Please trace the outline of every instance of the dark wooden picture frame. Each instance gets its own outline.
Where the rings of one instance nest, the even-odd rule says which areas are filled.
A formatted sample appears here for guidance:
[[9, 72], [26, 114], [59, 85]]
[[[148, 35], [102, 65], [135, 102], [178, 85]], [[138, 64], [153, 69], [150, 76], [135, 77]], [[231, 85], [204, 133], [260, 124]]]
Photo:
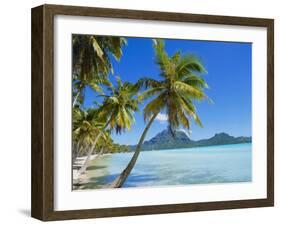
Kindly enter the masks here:
[[[218, 16], [160, 12], [97, 8], [53, 5], [43, 5], [32, 9], [32, 188], [31, 213], [32, 217], [45, 221], [54, 220], [76, 219], [120, 216], [182, 212], [242, 208], [274, 206], [274, 20], [270, 19]], [[232, 201], [204, 202], [205, 203], [184, 203], [164, 205], [145, 206], [114, 208], [87, 209], [64, 211], [54, 211], [54, 152], [53, 146], [54, 120], [54, 64], [53, 60], [54, 48], [54, 15], [88, 16], [148, 20], [186, 22], [213, 24], [233, 25], [263, 27], [267, 28], [267, 198], [263, 199], [255, 199]]]

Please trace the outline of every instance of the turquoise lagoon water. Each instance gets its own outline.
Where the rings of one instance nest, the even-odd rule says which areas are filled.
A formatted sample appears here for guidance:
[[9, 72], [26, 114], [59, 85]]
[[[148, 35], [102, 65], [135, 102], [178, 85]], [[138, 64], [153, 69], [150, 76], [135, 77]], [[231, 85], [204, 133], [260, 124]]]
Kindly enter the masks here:
[[[145, 151], [140, 153], [137, 163], [123, 186], [124, 187], [162, 186], [173, 185], [203, 184], [214, 183], [246, 182], [250, 182], [252, 178], [252, 158], [251, 143], [244, 144], [224, 145], [216, 146], [167, 150]], [[87, 189], [98, 188], [113, 181], [120, 173], [124, 169], [131, 158], [133, 153], [120, 153], [100, 157], [99, 159], [93, 160], [87, 170], [87, 175], [89, 182], [82, 188]]]

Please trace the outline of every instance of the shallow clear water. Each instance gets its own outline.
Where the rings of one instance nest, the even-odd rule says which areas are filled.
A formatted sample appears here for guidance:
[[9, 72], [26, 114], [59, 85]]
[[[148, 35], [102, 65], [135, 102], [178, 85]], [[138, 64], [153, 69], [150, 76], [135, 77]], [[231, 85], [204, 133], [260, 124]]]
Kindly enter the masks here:
[[[241, 144], [214, 146], [195, 148], [150, 151], [141, 152], [135, 166], [126, 181], [123, 187], [162, 186], [171, 185], [201, 184], [214, 183], [245, 182], [251, 181], [252, 177], [252, 161], [251, 142], [245, 144]], [[85, 189], [98, 188], [113, 181], [127, 165], [131, 158], [133, 153], [122, 153], [104, 156], [92, 161], [91, 165], [86, 172], [90, 182], [83, 187]]]

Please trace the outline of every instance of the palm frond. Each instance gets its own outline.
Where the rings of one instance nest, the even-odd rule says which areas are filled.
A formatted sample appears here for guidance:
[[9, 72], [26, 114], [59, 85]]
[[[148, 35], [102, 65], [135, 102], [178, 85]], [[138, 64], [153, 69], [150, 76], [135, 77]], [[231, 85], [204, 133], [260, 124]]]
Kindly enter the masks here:
[[144, 111], [144, 119], [145, 121], [150, 118], [153, 114], [160, 112], [165, 106], [166, 102], [166, 93], [162, 93], [157, 97], [155, 98], [146, 105], [143, 111]]
[[179, 78], [181, 78], [189, 74], [191, 74], [195, 72], [198, 73], [207, 73], [207, 72], [202, 63], [200, 59], [194, 55], [187, 54], [181, 58], [176, 68], [176, 73]]
[[146, 89], [146, 88], [150, 87], [154, 88], [158, 87], [163, 86], [163, 81], [159, 81], [151, 78], [146, 77], [142, 77], [144, 78], [139, 79], [136, 84], [136, 86], [140, 88], [143, 87]]
[[197, 115], [195, 107], [191, 101], [187, 99], [183, 98], [179, 98], [178, 100], [179, 100], [184, 111], [193, 118], [196, 123], [201, 127], [203, 127], [202, 123], [198, 115]]
[[183, 81], [185, 83], [191, 86], [196, 87], [200, 89], [205, 88], [209, 88], [208, 84], [206, 82], [203, 78], [199, 76], [194, 74], [191, 74], [187, 76]]
[[169, 63], [169, 57], [167, 53], [166, 53], [164, 49], [165, 45], [163, 40], [161, 39], [153, 39], [153, 46], [155, 54], [155, 61], [158, 66], [159, 64], [159, 66], [162, 71], [166, 71], [167, 66]]
[[181, 123], [181, 124], [183, 127], [188, 129], [189, 131], [190, 127], [190, 123], [188, 118], [184, 113], [183, 111], [179, 110], [178, 113], [178, 117]]
[[192, 98], [201, 100], [202, 99], [207, 97], [203, 91], [181, 81], [177, 81], [175, 82], [174, 83], [174, 88], [176, 92], [178, 92], [187, 97], [191, 97]]
[[153, 96], [158, 94], [162, 91], [163, 91], [164, 88], [160, 86], [161, 87], [157, 87], [149, 89], [140, 94], [138, 97], [140, 101], [147, 99]]

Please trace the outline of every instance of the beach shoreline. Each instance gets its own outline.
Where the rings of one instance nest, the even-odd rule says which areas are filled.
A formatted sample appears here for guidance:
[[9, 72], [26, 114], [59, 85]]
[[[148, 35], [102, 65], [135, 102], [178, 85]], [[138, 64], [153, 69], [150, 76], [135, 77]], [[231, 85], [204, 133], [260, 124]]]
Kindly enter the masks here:
[[[85, 179], [86, 178], [82, 178], [83, 176], [83, 174], [81, 175], [78, 174], [78, 172], [80, 168], [81, 167], [82, 167], [85, 162], [87, 158], [87, 154], [86, 156], [77, 157], [74, 161], [72, 166], [73, 174], [72, 173], [73, 177], [73, 181], [78, 181], [80, 178], [81, 177], [81, 179]], [[110, 153], [107, 153], [103, 154], [92, 154], [90, 157], [90, 161], [92, 161], [99, 157], [103, 156], [107, 156], [112, 154]]]

